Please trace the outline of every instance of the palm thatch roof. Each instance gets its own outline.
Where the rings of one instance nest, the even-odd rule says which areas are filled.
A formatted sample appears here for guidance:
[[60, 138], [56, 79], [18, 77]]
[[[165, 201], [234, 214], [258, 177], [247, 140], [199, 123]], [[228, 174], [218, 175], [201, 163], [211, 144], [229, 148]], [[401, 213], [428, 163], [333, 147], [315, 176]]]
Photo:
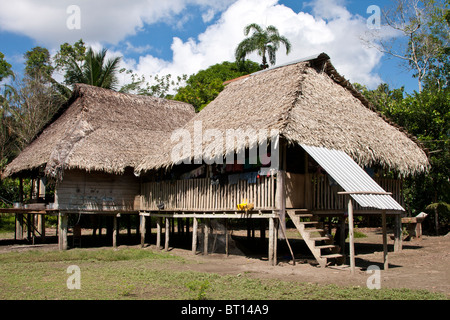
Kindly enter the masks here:
[[[194, 122], [201, 123], [203, 132], [209, 129], [224, 131], [228, 129], [253, 129], [259, 132], [263, 129], [275, 129], [288, 143], [300, 144], [344, 151], [362, 166], [380, 165], [388, 169], [397, 171], [403, 175], [413, 174], [427, 170], [429, 164], [427, 156], [416, 139], [377, 112], [369, 103], [349, 82], [339, 75], [331, 63], [328, 55], [322, 54], [279, 67], [258, 72], [246, 77], [230, 82], [218, 97], [182, 127], [190, 132], [193, 142], [203, 137], [194, 135]], [[171, 151], [175, 143], [168, 140], [160, 153], [149, 153], [136, 169], [137, 173], [158, 168], [169, 168], [175, 164], [171, 157]], [[224, 142], [217, 138], [217, 142], [203, 141], [203, 149], [215, 150], [211, 144]], [[248, 142], [235, 145], [235, 152], [252, 144]], [[203, 154], [203, 159], [207, 159], [211, 155]], [[219, 149], [228, 152], [224, 145]]]
[[161, 144], [172, 131], [181, 126], [194, 116], [194, 109], [190, 104], [153, 97], [126, 94], [87, 85], [77, 84], [74, 89], [73, 95], [54, 118], [40, 133], [29, 146], [24, 149], [5, 169], [3, 177], [28, 172], [45, 168], [45, 174], [52, 177], [61, 178], [63, 170], [76, 168], [88, 171], [99, 171], [118, 174], [123, 173], [126, 167], [134, 168], [143, 160], [143, 155], [160, 152]]

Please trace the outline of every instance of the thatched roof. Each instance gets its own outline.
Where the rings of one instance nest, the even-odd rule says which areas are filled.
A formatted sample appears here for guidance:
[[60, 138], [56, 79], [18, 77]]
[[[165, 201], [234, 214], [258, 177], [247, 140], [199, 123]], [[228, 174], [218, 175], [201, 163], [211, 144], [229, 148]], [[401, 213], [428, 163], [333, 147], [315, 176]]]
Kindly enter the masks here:
[[[203, 132], [209, 129], [218, 129], [222, 131], [229, 129], [276, 129], [288, 142], [344, 151], [362, 166], [380, 165], [386, 168], [396, 170], [404, 175], [412, 174], [426, 170], [429, 164], [425, 153], [413, 137], [378, 113], [374, 109], [362, 95], [352, 87], [350, 83], [337, 73], [326, 54], [320, 55], [256, 73], [229, 83], [216, 99], [184, 125], [184, 129], [190, 131], [193, 141], [201, 138], [194, 136], [194, 121], [201, 121]], [[169, 139], [160, 153], [149, 153], [137, 168], [137, 172], [160, 168], [168, 168], [174, 165], [170, 155], [174, 144]], [[246, 145], [236, 145], [234, 150], [243, 149]], [[211, 146], [211, 142], [203, 142], [203, 151], [206, 145]], [[209, 157], [204, 153], [203, 160]]]
[[89, 171], [102, 171], [110, 173], [123, 173], [126, 167], [135, 168], [142, 160], [144, 155], [160, 152], [161, 144], [172, 131], [181, 126], [194, 116], [194, 108], [189, 104], [152, 97], [125, 94], [86, 85], [79, 84], [74, 87], [73, 95], [54, 118], [41, 132], [28, 147], [23, 150], [5, 169], [3, 176], [7, 176], [44, 168], [46, 175], [60, 178], [65, 168], [77, 168]]

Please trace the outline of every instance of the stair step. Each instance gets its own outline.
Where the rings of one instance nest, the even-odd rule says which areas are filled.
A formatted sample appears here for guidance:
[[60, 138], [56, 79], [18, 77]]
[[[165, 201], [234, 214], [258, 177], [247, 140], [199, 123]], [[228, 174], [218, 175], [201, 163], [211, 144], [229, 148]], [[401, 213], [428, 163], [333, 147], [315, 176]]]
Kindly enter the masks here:
[[343, 257], [343, 255], [338, 253], [333, 254], [321, 255], [321, 258], [331, 259], [332, 258], [336, 258]]
[[320, 246], [315, 246], [315, 248], [320, 249], [329, 249], [336, 248], [339, 246], [335, 245], [318, 245]]
[[305, 225], [308, 224], [317, 224], [320, 222], [316, 221], [300, 221], [297, 223]]
[[322, 232], [326, 231], [324, 229], [312, 228], [305, 228], [304, 231], [309, 232]]
[[330, 240], [330, 238], [328, 237], [310, 237], [309, 240], [317, 241], [326, 240]]

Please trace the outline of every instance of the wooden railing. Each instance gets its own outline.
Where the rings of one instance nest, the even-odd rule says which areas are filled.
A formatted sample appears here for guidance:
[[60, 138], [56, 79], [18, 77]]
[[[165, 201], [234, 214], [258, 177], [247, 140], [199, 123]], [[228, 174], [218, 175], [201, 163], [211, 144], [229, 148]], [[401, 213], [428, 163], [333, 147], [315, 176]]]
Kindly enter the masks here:
[[182, 180], [154, 182], [143, 183], [141, 187], [141, 210], [159, 210], [158, 205], [163, 204], [165, 210], [236, 210], [237, 204], [242, 203], [245, 199], [249, 203], [253, 203], [255, 209], [270, 209], [275, 207], [275, 179], [272, 175], [268, 177], [260, 176], [255, 183], [250, 183], [245, 180], [240, 180], [235, 184], [212, 184], [210, 179], [206, 178]]
[[[140, 210], [146, 210], [184, 210], [188, 211], [193, 210], [205, 211], [236, 210], [238, 204], [246, 200], [254, 205], [254, 209], [275, 209], [276, 180], [274, 176], [265, 177], [261, 176], [254, 184], [244, 180], [240, 180], [235, 184], [212, 184], [210, 179], [206, 178], [143, 183], [141, 187], [141, 197]], [[309, 175], [309, 181], [305, 181], [305, 189], [298, 192], [305, 192], [304, 197], [308, 197], [305, 202], [305, 208], [315, 211], [346, 211], [346, 198], [337, 192], [344, 190], [338, 185], [331, 185], [327, 175], [318, 175]], [[401, 185], [401, 180], [377, 178], [373, 179], [387, 192], [392, 192], [392, 196], [400, 205], [404, 206]], [[355, 203], [354, 210], [365, 210]]]

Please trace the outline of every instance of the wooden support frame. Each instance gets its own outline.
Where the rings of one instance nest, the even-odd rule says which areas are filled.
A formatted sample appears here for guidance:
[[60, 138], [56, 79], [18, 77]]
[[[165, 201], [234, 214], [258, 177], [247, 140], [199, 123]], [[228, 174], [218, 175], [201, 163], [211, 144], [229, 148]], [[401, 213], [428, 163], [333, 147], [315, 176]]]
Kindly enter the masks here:
[[68, 235], [68, 214], [61, 212], [59, 212], [58, 217], [58, 244], [59, 250], [67, 250], [68, 248], [67, 233]]
[[388, 270], [389, 269], [388, 256], [388, 251], [387, 236], [386, 217], [386, 211], [383, 211], [382, 214], [382, 229], [383, 249], [383, 256], [384, 270]]
[[193, 223], [192, 240], [192, 254], [196, 255], [197, 245], [197, 238], [198, 224], [198, 220], [197, 218], [193, 218]]
[[139, 218], [140, 218], [139, 223], [140, 221], [139, 228], [140, 236], [141, 244], [142, 249], [145, 245], [146, 227], [146, 216], [140, 215]]
[[348, 215], [349, 235], [349, 244], [350, 262], [351, 274], [354, 275], [355, 273], [355, 261], [354, 240], [354, 228], [353, 211], [353, 207], [352, 200], [349, 196], [348, 205]]
[[171, 223], [171, 219], [166, 217], [165, 220], [165, 243], [164, 250], [167, 251], [169, 250], [170, 231]]

